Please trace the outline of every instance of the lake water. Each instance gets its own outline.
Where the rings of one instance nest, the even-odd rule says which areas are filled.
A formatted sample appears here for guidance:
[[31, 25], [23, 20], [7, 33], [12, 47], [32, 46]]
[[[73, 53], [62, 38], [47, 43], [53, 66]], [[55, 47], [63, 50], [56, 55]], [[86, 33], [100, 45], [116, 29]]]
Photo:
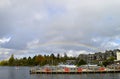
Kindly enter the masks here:
[[107, 73], [93, 74], [72, 74], [74, 75], [70, 74], [29, 74], [30, 67], [18, 67], [20, 68], [12, 67], [0, 67], [0, 79], [120, 79], [120, 73], [113, 73], [109, 74], [111, 73]]

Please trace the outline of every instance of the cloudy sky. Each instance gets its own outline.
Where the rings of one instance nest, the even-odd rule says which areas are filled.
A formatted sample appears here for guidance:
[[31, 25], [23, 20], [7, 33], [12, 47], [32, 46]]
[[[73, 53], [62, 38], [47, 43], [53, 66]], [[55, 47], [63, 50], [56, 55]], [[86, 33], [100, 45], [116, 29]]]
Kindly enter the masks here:
[[112, 49], [115, 49], [120, 48], [120, 9], [119, 11], [120, 5], [120, 0], [68, 0], [0, 0], [0, 60], [9, 58], [11, 54], [13, 54], [17, 57], [32, 56], [39, 54], [49, 54], [53, 53], [55, 54], [60, 53], [61, 55], [65, 53], [65, 52], [70, 56], [76, 56], [81, 53], [90, 53]]

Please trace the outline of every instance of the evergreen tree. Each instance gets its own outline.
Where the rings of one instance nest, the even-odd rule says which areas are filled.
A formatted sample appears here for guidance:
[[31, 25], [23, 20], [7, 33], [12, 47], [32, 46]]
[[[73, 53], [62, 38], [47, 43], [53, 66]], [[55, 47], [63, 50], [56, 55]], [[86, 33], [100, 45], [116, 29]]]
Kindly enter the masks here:
[[13, 53], [9, 59], [9, 61], [8, 61], [10, 66], [12, 66], [16, 63], [14, 63], [15, 61]]
[[77, 66], [79, 66], [87, 64], [82, 58], [77, 64]]

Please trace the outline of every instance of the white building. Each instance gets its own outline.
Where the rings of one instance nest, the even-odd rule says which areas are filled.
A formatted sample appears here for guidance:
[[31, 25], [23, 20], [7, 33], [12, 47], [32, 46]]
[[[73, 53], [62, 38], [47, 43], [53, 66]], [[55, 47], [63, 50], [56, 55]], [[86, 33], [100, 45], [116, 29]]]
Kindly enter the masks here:
[[117, 61], [119, 61], [120, 59], [120, 52], [115, 53], [117, 54]]

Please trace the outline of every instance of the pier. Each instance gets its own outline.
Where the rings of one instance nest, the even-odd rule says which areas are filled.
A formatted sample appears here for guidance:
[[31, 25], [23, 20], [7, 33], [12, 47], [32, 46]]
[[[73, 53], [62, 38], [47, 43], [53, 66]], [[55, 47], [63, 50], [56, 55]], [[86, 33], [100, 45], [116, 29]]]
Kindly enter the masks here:
[[98, 73], [120, 73], [120, 70], [116, 70], [104, 71], [88, 71], [76, 72], [42, 72], [35, 70], [37, 71], [30, 71], [30, 74], [88, 74], [88, 73], [90, 74], [95, 73], [93, 74]]
[[49, 66], [37, 67], [33, 68], [30, 70], [30, 74], [86, 74], [90, 73], [88, 74], [92, 73], [90, 74], [95, 73], [120, 73], [120, 69], [110, 68], [102, 67], [95, 65], [85, 65], [78, 67], [77, 67], [74, 65], [59, 65], [57, 66]]

